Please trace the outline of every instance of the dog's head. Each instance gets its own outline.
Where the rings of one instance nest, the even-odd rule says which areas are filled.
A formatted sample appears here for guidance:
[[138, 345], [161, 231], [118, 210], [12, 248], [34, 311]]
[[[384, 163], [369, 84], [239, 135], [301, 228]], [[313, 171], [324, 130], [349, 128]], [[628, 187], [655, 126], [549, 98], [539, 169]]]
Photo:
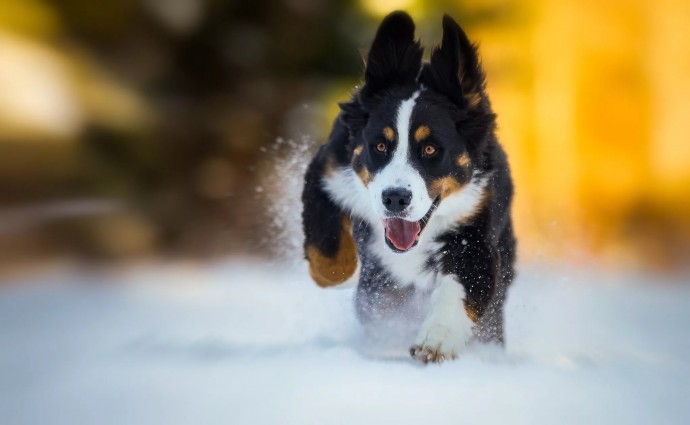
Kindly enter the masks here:
[[352, 155], [352, 167], [368, 191], [372, 208], [383, 224], [388, 247], [397, 252], [406, 252], [416, 245], [422, 232], [437, 208], [460, 193], [485, 161], [482, 149], [488, 142], [494, 127], [494, 119], [484, 88], [484, 77], [475, 48], [454, 20], [448, 16], [443, 17], [443, 37], [441, 45], [434, 49], [429, 63], [422, 63], [422, 46], [414, 38], [414, 22], [405, 12], [394, 12], [386, 17], [380, 25], [368, 56], [363, 85], [350, 102], [341, 105], [343, 121], [350, 131], [350, 148]]

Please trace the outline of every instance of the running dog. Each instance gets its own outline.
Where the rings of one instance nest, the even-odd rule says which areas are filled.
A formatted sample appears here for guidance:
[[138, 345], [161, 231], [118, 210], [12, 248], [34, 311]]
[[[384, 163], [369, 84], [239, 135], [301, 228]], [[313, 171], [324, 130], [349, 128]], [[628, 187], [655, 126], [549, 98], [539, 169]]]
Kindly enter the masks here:
[[414, 340], [409, 341], [411, 357], [425, 363], [455, 359], [472, 339], [503, 343], [503, 307], [508, 287], [513, 279], [516, 247], [510, 212], [513, 190], [507, 158], [495, 135], [496, 121], [485, 87], [485, 76], [475, 46], [452, 18], [444, 15], [442, 43], [433, 49], [429, 63], [422, 60], [423, 47], [414, 38], [415, 25], [408, 14], [397, 10], [383, 19], [368, 54], [363, 83], [348, 102], [342, 104], [327, 143], [321, 146], [306, 172], [302, 198], [306, 256], [311, 277], [324, 288], [353, 280], [358, 281], [355, 303], [359, 319], [365, 325], [388, 320], [411, 299], [424, 299]]

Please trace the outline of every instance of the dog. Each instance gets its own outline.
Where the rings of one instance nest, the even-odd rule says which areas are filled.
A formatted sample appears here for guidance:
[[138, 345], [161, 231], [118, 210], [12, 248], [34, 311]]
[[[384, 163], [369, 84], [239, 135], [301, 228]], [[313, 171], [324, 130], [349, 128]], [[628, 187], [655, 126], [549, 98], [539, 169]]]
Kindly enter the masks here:
[[398, 10], [383, 18], [367, 57], [363, 83], [346, 103], [342, 103], [327, 143], [322, 145], [307, 168], [302, 196], [304, 247], [311, 277], [320, 286], [327, 287], [357, 280], [355, 303], [358, 319], [365, 325], [389, 320], [415, 298], [425, 301], [411, 309], [419, 313], [414, 336], [408, 345], [411, 356], [424, 363], [455, 359], [471, 340], [504, 344], [503, 309], [507, 290], [513, 279], [516, 243], [510, 214], [513, 189], [507, 158], [495, 135], [496, 119], [486, 92], [485, 78], [476, 47], [450, 16], [444, 14], [442, 43], [433, 49], [428, 63], [422, 60], [423, 48], [414, 38], [415, 24], [407, 13]]

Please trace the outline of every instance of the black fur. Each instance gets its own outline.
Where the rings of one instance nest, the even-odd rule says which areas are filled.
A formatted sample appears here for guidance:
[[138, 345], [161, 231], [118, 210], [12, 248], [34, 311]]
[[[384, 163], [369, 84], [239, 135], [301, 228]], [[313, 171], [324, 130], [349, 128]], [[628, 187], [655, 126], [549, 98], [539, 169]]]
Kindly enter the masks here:
[[[394, 12], [384, 19], [378, 31], [368, 56], [363, 86], [342, 109], [327, 143], [323, 145], [309, 167], [305, 181], [303, 222], [306, 240], [305, 247], [314, 246], [330, 257], [337, 251], [342, 227], [340, 218], [344, 213], [352, 217], [353, 232], [361, 267], [356, 303], [359, 317], [365, 322], [382, 317], [382, 313], [403, 303], [415, 291], [404, 282], [397, 281], [370, 249], [371, 228], [365, 220], [332, 200], [322, 184], [327, 167], [353, 167], [357, 172], [365, 168], [372, 176], [385, 167], [395, 150], [394, 144], [386, 154], [376, 151], [376, 145], [383, 141], [380, 129], [395, 121], [396, 105], [423, 86], [412, 120], [412, 128], [424, 124], [432, 128], [431, 135], [410, 152], [410, 163], [428, 183], [439, 177], [451, 176], [460, 186], [480, 177], [487, 178], [486, 196], [479, 210], [470, 220], [457, 223], [435, 237], [442, 247], [429, 255], [426, 264], [428, 272], [455, 275], [465, 288], [466, 303], [479, 317], [475, 331], [475, 337], [487, 341], [503, 341], [503, 305], [508, 287], [514, 277], [515, 247], [510, 211], [513, 189], [507, 159], [495, 136], [495, 118], [485, 88], [485, 78], [476, 49], [459, 26], [448, 15], [443, 18], [444, 35], [441, 46], [434, 49], [429, 63], [421, 62], [422, 48], [414, 38], [414, 23], [405, 12]], [[439, 154], [429, 158], [422, 156], [421, 149], [427, 144], [437, 147]], [[455, 159], [464, 154], [471, 160], [465, 168], [459, 165]], [[360, 145], [361, 155], [352, 154]]]

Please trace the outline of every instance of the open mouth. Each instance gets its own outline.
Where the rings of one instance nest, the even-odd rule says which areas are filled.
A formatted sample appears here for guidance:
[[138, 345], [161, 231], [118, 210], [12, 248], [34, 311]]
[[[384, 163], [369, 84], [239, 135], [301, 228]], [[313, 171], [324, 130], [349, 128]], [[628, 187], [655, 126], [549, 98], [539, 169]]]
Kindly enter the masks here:
[[387, 245], [395, 252], [402, 253], [408, 251], [418, 243], [420, 235], [426, 226], [430, 218], [433, 211], [438, 204], [439, 198], [436, 198], [430, 208], [422, 219], [418, 221], [409, 221], [402, 218], [388, 218], [383, 220], [385, 232], [385, 240]]

